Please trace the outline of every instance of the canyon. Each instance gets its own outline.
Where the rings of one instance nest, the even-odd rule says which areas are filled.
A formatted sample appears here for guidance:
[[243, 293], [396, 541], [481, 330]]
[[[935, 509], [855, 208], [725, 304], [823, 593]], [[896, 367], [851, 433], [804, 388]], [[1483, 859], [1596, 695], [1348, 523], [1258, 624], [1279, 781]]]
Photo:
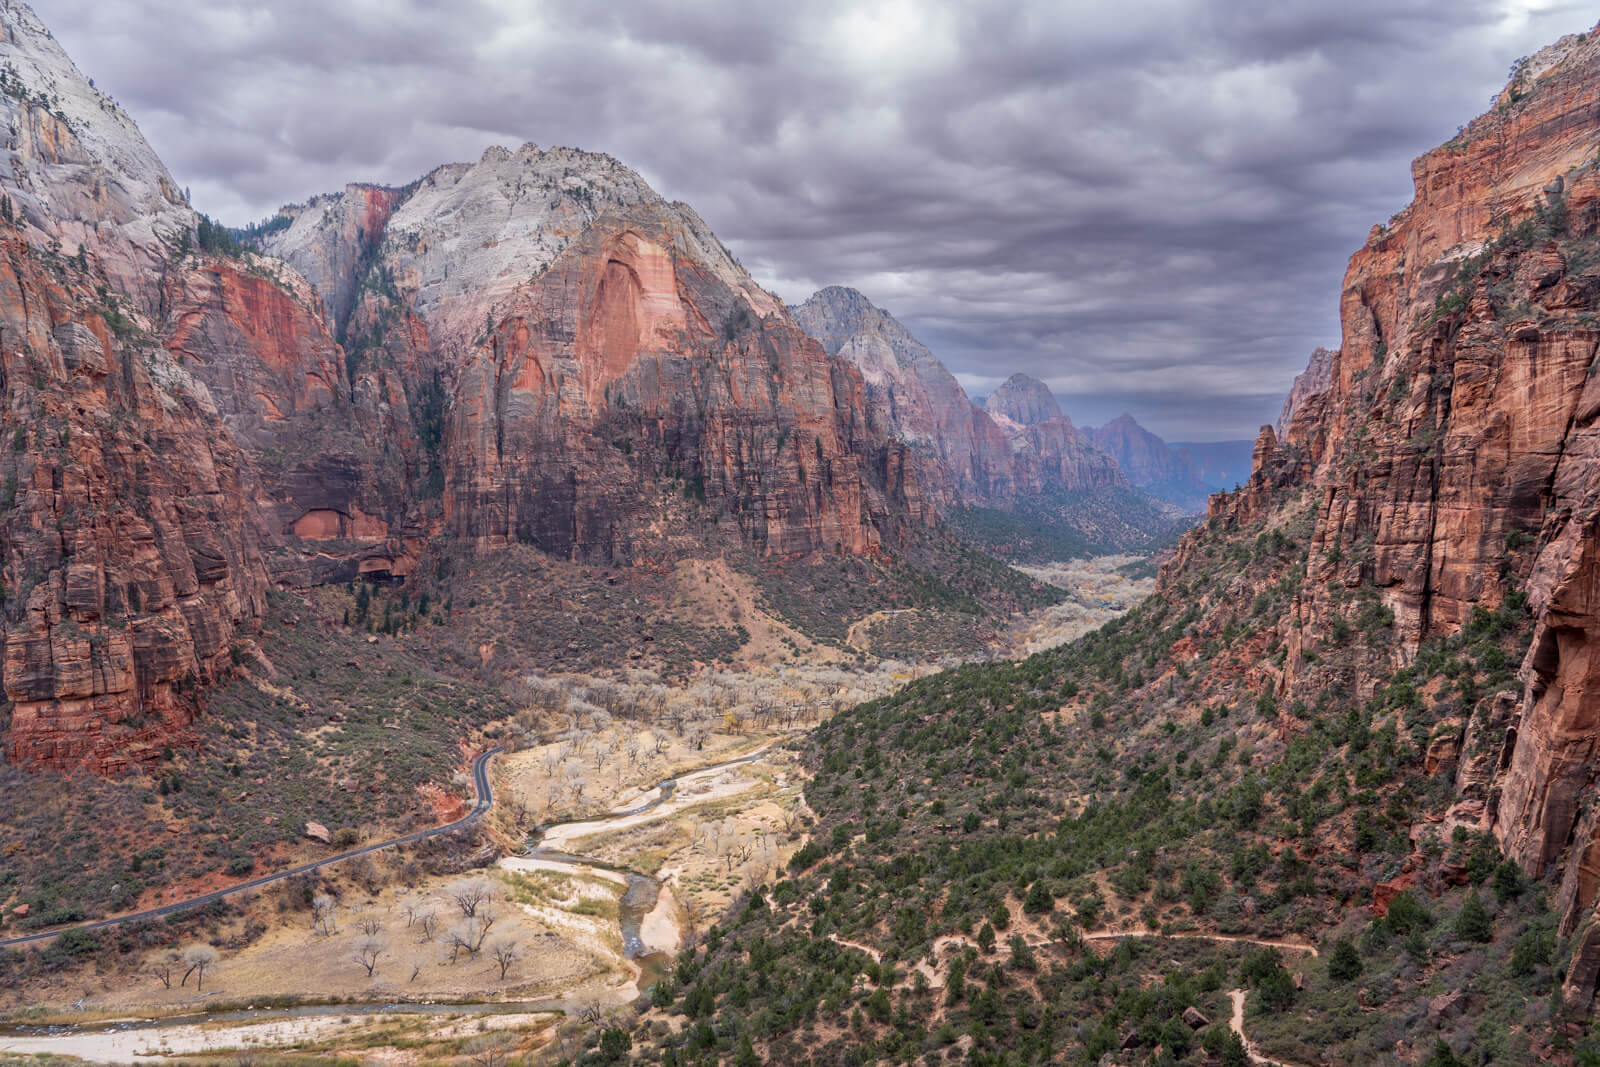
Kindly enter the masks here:
[[4, 690], [12, 709], [3, 732], [9, 760], [118, 773], [182, 741], [209, 688], [256, 648], [268, 588], [303, 590], [360, 580], [391, 583], [518, 544], [566, 561], [644, 567], [733, 550], [775, 562], [842, 555], [886, 560], [959, 503], [1010, 506], [1019, 494], [1126, 486], [1116, 466], [1058, 417], [1009, 438], [971, 403], [936, 358], [885, 316], [881, 335], [923, 377], [888, 388], [860, 336], [844, 356], [806, 333], [838, 334], [760, 288], [689, 206], [665, 199], [612, 157], [565, 148], [489, 148], [476, 163], [443, 165], [402, 189], [358, 184], [286, 209], [239, 238], [195, 212], [130, 118], [82, 75], [26, 4], [8, 3], [0, 14], [11, 176], [1, 180], [10, 263], [4, 339], [10, 455], [6, 459]]
[[[1237, 444], [1170, 445], [1126, 414], [1096, 428], [1075, 425], [1045, 381], [1015, 373], [978, 404], [929, 347], [857, 289], [828, 285], [792, 308], [757, 283], [701, 217], [608, 155], [529, 144], [438, 167], [402, 188], [354, 183], [234, 232], [195, 212], [127, 114], [85, 79], [26, 5], [0, 0], [0, 97], [13, 167], [0, 178], [0, 384], [6, 406], [0, 506], [0, 733], [13, 783], [83, 781], [161, 810], [184, 786], [235, 813], [277, 801], [266, 756], [318, 739], [297, 770], [360, 820], [401, 818], [373, 796], [455, 810], [437, 771], [501, 744], [517, 805], [439, 864], [449, 875], [538, 841], [536, 813], [599, 817], [585, 860], [692, 875], [674, 884], [707, 930], [651, 982], [635, 972], [613, 997], [638, 1058], [738, 1035], [750, 1056], [896, 1058], [953, 1046], [997, 1064], [1020, 1047], [1043, 1063], [1080, 1044], [1087, 1063], [1140, 1048], [1202, 1057], [1193, 1033], [1240, 1033], [1248, 996], [1253, 1055], [1376, 1055], [1423, 1064], [1428, 1039], [1521, 1041], [1515, 1062], [1563, 1062], [1588, 1032], [1600, 970], [1600, 680], [1600, 34], [1572, 34], [1518, 64], [1491, 110], [1412, 164], [1414, 200], [1365, 237], [1338, 292], [1340, 345], [1314, 350], [1233, 490]], [[634, 816], [637, 803], [761, 736], [795, 750], [723, 783], [764, 796], [712, 828]], [[248, 869], [309, 846], [275, 807], [267, 824], [207, 823], [201, 846]], [[533, 913], [570, 889], [535, 856], [507, 884]], [[1088, 543], [1141, 553], [1062, 564]], [[727, 862], [720, 833], [752, 835], [744, 861]], [[1157, 946], [1093, 952], [1130, 929]], [[591, 887], [568, 904], [604, 910], [616, 893]], [[1318, 941], [1291, 972], [1271, 951]]]

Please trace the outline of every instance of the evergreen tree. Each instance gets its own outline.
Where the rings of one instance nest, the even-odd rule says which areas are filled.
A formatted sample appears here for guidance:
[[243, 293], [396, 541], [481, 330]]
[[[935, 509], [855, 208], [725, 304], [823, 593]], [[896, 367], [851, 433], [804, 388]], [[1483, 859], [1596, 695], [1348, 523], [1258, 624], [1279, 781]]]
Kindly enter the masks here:
[[1249, 1059], [1247, 1051], [1239, 1034], [1230, 1029], [1226, 1043], [1223, 1046], [1219, 1059], [1222, 1067], [1248, 1067]]
[[1335, 981], [1346, 982], [1358, 976], [1363, 971], [1363, 963], [1354, 943], [1349, 938], [1340, 938], [1333, 944], [1328, 963], [1328, 976]]
[[1493, 938], [1493, 923], [1477, 891], [1475, 890], [1468, 894], [1455, 920], [1454, 929], [1455, 936], [1462, 941], [1487, 942]]

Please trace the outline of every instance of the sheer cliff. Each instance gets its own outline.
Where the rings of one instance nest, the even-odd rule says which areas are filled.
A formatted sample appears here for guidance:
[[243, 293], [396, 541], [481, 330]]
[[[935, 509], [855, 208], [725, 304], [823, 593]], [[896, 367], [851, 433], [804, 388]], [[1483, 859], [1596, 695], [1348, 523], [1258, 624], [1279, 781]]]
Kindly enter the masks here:
[[206, 687], [242, 655], [272, 583], [302, 587], [360, 577], [406, 578], [435, 544], [484, 553], [520, 541], [565, 559], [622, 563], [730, 548], [768, 558], [877, 554], [896, 534], [934, 519], [913, 455], [852, 364], [827, 353], [745, 271], [689, 206], [667, 201], [616, 159], [572, 149], [490, 148], [476, 163], [443, 165], [400, 190], [359, 184], [290, 208], [250, 235], [251, 249], [193, 210], [130, 118], [80, 72], [25, 4], [0, 5], [0, 106], [8, 118], [10, 167], [0, 178], [0, 233], [10, 259], [0, 323], [11, 453], [3, 522], [5, 743], [9, 758], [112, 770], [156, 754], [203, 706]]
[[[1390, 670], [1408, 667], [1429, 643], [1460, 634], [1486, 611], [1525, 596], [1532, 612], [1532, 642], [1521, 665], [1521, 692], [1488, 695], [1441, 724], [1433, 741], [1447, 771], [1461, 752], [1460, 798], [1450, 818], [1490, 831], [1527, 873], [1556, 884], [1562, 932], [1592, 931], [1600, 868], [1600, 829], [1584, 801], [1597, 784], [1600, 708], [1590, 651], [1600, 630], [1594, 594], [1600, 391], [1595, 374], [1600, 314], [1600, 38], [1574, 34], [1521, 64], [1493, 110], [1414, 163], [1415, 201], [1372, 233], [1348, 265], [1341, 301], [1342, 341], [1337, 351], [1318, 351], [1286, 411], [1281, 434], [1263, 427], [1249, 486], [1212, 504], [1213, 526], [1277, 525], [1295, 507], [1314, 512], [1304, 581], [1274, 635], [1286, 652], [1270, 683], [1282, 698], [1309, 697], [1332, 686], [1365, 700]], [[1586, 1007], [1593, 994], [1600, 937], [1586, 933], [1567, 990], [1568, 1002]], [[1392, 641], [1357, 652], [1339, 647], [1341, 634], [1361, 618], [1392, 619]], [[1191, 573], [1204, 535], [1192, 537], [1165, 578], [1169, 591]]]

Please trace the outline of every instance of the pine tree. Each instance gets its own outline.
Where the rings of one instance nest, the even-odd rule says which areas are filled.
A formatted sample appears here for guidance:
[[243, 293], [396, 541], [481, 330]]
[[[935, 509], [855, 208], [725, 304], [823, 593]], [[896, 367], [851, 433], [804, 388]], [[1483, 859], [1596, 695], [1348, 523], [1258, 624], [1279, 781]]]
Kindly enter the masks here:
[[1454, 934], [1460, 940], [1482, 942], [1492, 941], [1493, 935], [1493, 923], [1477, 891], [1475, 890], [1468, 894], [1454, 924]]
[[1363, 963], [1354, 943], [1349, 938], [1341, 938], [1334, 943], [1328, 962], [1328, 976], [1335, 981], [1345, 982], [1356, 978], [1363, 970]]

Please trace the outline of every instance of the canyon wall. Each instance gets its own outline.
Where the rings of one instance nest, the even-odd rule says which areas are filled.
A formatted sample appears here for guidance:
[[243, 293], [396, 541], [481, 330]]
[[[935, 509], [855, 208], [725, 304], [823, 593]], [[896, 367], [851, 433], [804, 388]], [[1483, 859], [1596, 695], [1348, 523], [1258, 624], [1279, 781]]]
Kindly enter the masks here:
[[[1280, 695], [1310, 697], [1332, 683], [1363, 699], [1428, 639], [1459, 633], [1478, 608], [1494, 609], [1514, 592], [1527, 595], [1534, 623], [1520, 694], [1486, 697], [1460, 721], [1468, 749], [1480, 756], [1461, 771], [1463, 820], [1489, 830], [1528, 873], [1555, 883], [1563, 934], [1593, 925], [1600, 871], [1600, 830], [1586, 804], [1597, 784], [1600, 702], [1593, 649], [1600, 633], [1596, 514], [1600, 507], [1600, 240], [1600, 35], [1573, 35], [1524, 63], [1493, 110], [1414, 163], [1415, 201], [1373, 232], [1348, 265], [1341, 299], [1342, 339], [1338, 350], [1317, 352], [1286, 407], [1280, 434], [1264, 426], [1249, 486], [1212, 499], [1213, 522], [1281, 524], [1308, 507], [1314, 522], [1305, 578], [1291, 613], [1277, 628], [1288, 653], [1269, 680]], [[1335, 652], [1331, 631], [1373, 598], [1393, 614], [1392, 641], [1360, 655]], [[1590, 1003], [1600, 939], [1585, 940], [1566, 995], [1576, 1007]], [[1164, 580], [1180, 582], [1196, 538], [1190, 538]]]

